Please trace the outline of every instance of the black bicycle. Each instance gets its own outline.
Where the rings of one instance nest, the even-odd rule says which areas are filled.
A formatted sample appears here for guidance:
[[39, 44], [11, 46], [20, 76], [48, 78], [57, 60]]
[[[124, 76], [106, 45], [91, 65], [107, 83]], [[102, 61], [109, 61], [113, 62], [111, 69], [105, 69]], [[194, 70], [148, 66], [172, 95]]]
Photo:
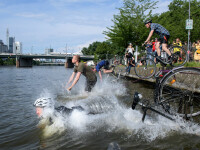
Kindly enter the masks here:
[[[169, 49], [172, 55], [171, 59], [169, 60], [168, 61], [168, 56], [164, 57], [160, 57], [156, 56], [151, 53], [147, 52], [147, 56], [146, 56], [137, 62], [134, 68], [135, 68], [135, 72], [138, 77], [145, 79], [150, 78], [156, 74], [156, 64], [153, 60], [154, 58], [162, 64], [160, 65], [165, 65], [163, 66], [169, 65], [173, 67], [180, 67], [184, 65], [187, 61], [188, 57], [187, 56], [187, 52], [183, 47], [177, 46], [173, 46]], [[147, 57], [149, 55], [153, 57], [153, 59]]]
[[[153, 102], [144, 98], [143, 100], [140, 94], [136, 92], [134, 95], [134, 101], [133, 99], [132, 109], [136, 109], [135, 108], [138, 103], [142, 108], [143, 112], [143, 116], [142, 121], [144, 121], [148, 110], [150, 110], [171, 120], [175, 120], [177, 116], [181, 117], [187, 120], [191, 120], [200, 123], [200, 69], [194, 68], [177, 68], [170, 71], [160, 71], [155, 75], [156, 79], [156, 87], [154, 93], [154, 100]], [[164, 72], [164, 77], [163, 75]]]

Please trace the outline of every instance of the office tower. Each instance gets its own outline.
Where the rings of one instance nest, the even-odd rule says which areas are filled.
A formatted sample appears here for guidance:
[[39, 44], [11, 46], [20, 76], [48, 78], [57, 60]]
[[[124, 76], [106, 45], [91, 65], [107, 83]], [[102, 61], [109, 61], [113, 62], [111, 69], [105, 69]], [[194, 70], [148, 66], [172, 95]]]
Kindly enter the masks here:
[[15, 37], [9, 37], [9, 51], [8, 49], [9, 53], [13, 53], [15, 40]]
[[20, 42], [15, 42], [14, 45], [13, 53], [18, 54], [22, 54], [22, 43]]
[[6, 43], [9, 51], [9, 29], [7, 27], [6, 37], [7, 43]]
[[47, 55], [52, 53], [54, 50], [51, 48], [46, 48], [45, 50], [45, 54], [47, 54]]
[[7, 45], [4, 44], [2, 40], [0, 40], [0, 53], [6, 53], [8, 50]]

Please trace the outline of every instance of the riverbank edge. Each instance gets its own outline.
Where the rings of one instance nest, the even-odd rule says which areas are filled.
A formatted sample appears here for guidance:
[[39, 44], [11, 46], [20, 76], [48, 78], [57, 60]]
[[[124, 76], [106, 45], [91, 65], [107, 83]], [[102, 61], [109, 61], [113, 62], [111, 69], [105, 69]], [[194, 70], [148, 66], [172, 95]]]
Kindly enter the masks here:
[[[117, 65], [119, 66], [115, 66], [114, 73], [116, 76], [120, 76], [119, 75], [123, 77], [135, 80], [140, 80], [150, 82], [155, 82], [155, 78], [151, 77], [153, 78], [146, 79], [143, 79], [138, 77], [135, 72], [134, 67], [131, 68], [130, 73], [127, 73], [126, 70], [126, 66], [124, 65]], [[162, 67], [157, 67], [156, 72], [162, 69]]]

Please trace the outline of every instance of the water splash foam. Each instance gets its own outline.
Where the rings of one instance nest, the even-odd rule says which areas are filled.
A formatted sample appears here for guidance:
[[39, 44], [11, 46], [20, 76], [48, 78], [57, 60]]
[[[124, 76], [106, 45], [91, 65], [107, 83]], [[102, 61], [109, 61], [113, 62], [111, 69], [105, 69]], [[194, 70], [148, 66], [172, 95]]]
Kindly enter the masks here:
[[[191, 134], [200, 135], [200, 130], [199, 125], [186, 122], [180, 118], [177, 122], [173, 122], [167, 119], [157, 115], [156, 119], [152, 119], [147, 116], [144, 123], [141, 121], [142, 115], [139, 110], [133, 110], [125, 106], [118, 100], [117, 95], [126, 95], [126, 89], [122, 82], [115, 82], [114, 78], [112, 81], [114, 82], [108, 82], [112, 80], [108, 78], [101, 83], [99, 81], [93, 90], [93, 91], [81, 99], [75, 98], [85, 94], [83, 85], [80, 87], [81, 89], [75, 92], [73, 92], [64, 96], [68, 96], [67, 100], [61, 101], [63, 105], [67, 107], [71, 107], [75, 106], [80, 105], [84, 107], [85, 111], [74, 110], [69, 116], [62, 117], [64, 116], [57, 114], [57, 117], [54, 118], [54, 123], [45, 127], [44, 131], [46, 136], [50, 136], [56, 133], [61, 133], [66, 130], [70, 130], [84, 134], [92, 133], [100, 129], [106, 132], [122, 132], [129, 138], [137, 136], [143, 137], [142, 138], [147, 141], [152, 141], [159, 138], [163, 138], [169, 135], [174, 133], [185, 134]], [[46, 91], [41, 94], [47, 96], [50, 92]], [[95, 115], [87, 114], [91, 111], [93, 111]], [[52, 113], [53, 109], [50, 112]]]

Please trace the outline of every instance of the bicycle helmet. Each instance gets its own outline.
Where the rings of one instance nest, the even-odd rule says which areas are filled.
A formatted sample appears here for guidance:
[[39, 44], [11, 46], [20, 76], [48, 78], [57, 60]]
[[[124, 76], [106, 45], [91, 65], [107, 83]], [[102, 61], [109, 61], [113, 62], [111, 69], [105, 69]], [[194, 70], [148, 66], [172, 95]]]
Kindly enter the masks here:
[[152, 20], [151, 19], [147, 19], [148, 20], [145, 20], [144, 24], [147, 25], [145, 24], [152, 23]]
[[39, 98], [34, 102], [34, 106], [39, 107], [51, 107], [53, 104], [52, 100], [50, 99], [52, 98], [48, 98], [42, 97], [43, 98]]

